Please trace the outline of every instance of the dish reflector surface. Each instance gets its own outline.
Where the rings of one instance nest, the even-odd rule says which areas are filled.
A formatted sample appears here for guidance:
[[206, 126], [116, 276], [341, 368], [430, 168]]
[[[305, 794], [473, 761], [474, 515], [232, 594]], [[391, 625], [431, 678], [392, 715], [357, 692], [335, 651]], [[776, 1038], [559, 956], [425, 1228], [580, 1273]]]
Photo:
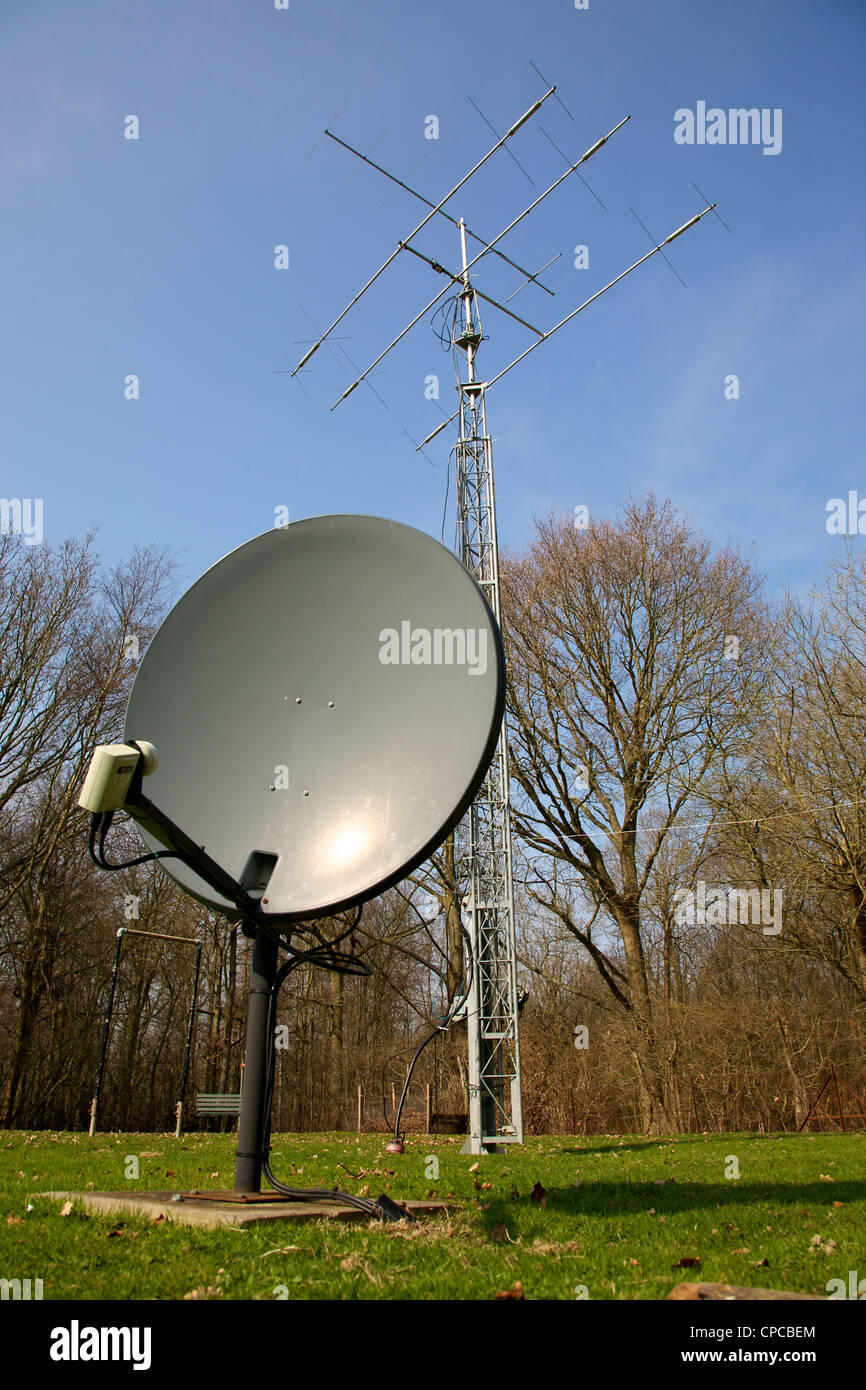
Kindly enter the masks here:
[[[500, 633], [482, 591], [461, 563], [437, 541], [401, 523], [367, 516], [327, 516], [272, 529], [228, 554], [195, 583], [165, 619], [143, 657], [128, 702], [124, 736], [156, 744], [160, 764], [144, 786], [146, 796], [238, 881], [263, 888], [262, 913], [302, 921], [330, 914], [378, 895], [430, 856], [472, 801], [495, 749], [503, 712], [505, 672]], [[230, 916], [237, 911], [186, 865], [169, 859], [162, 866], [193, 896]], [[142, 830], [148, 848], [164, 847]]]

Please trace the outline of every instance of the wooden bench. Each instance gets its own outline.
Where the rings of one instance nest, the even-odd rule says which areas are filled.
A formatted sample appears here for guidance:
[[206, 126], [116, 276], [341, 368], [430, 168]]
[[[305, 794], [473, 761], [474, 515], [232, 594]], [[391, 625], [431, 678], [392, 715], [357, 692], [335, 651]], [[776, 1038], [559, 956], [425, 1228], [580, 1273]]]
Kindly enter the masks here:
[[201, 1116], [239, 1116], [241, 1105], [241, 1098], [239, 1093], [199, 1093], [196, 1098], [196, 1106], [197, 1114]]

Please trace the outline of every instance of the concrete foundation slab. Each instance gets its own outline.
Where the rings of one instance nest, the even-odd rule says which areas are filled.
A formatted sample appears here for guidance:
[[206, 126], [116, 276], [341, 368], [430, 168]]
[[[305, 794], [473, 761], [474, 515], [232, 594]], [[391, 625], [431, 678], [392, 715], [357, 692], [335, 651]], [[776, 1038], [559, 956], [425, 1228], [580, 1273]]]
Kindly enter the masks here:
[[[242, 1226], [280, 1221], [309, 1221], [321, 1219], [349, 1222], [367, 1222], [373, 1219], [361, 1210], [335, 1203], [299, 1202], [281, 1198], [279, 1194], [252, 1194], [248, 1197], [233, 1200], [225, 1193], [153, 1191], [149, 1192], [71, 1192], [51, 1191], [38, 1195], [62, 1201], [71, 1200], [93, 1215], [142, 1215], [151, 1219], [164, 1218], [180, 1224], [210, 1227], [225, 1226]], [[448, 1209], [447, 1203], [434, 1201], [408, 1201], [400, 1203], [413, 1217], [445, 1215]]]

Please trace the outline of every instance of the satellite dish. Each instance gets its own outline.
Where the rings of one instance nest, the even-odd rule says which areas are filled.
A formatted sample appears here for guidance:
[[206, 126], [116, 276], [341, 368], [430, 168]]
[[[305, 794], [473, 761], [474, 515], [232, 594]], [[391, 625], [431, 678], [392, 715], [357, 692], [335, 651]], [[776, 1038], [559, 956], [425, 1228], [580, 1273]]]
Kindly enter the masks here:
[[[496, 745], [504, 708], [505, 666], [499, 627], [479, 586], [460, 562], [438, 542], [407, 525], [368, 516], [341, 515], [312, 518], [272, 530], [237, 548], [206, 572], [168, 614], [142, 659], [129, 699], [125, 723], [126, 739], [147, 740], [159, 751], [158, 767], [148, 778], [148, 797], [260, 902], [261, 914], [295, 923], [333, 914], [378, 895], [428, 858], [466, 810], [483, 779]], [[167, 860], [164, 866], [182, 888], [212, 908], [237, 917], [237, 908], [181, 861]], [[141, 825], [141, 834], [150, 850], [163, 846]]]

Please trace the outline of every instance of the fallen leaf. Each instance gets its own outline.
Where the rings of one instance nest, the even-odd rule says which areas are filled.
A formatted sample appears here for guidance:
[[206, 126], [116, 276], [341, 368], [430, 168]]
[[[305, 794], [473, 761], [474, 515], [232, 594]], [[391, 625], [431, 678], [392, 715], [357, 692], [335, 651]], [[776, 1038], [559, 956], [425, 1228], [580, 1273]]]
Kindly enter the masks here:
[[479, 1167], [479, 1161], [477, 1161], [467, 1170], [471, 1173], [475, 1172]]
[[828, 1174], [819, 1174], [819, 1181], [830, 1182], [834, 1181], [833, 1177]]
[[629, 1264], [633, 1267], [638, 1267], [639, 1261], [633, 1257], [629, 1257]]
[[769, 1267], [770, 1263], [768, 1258], [765, 1257], [753, 1265], [756, 1269], [758, 1268]]
[[494, 1295], [495, 1300], [526, 1300], [521, 1281], [517, 1281], [514, 1285], [512, 1289], [498, 1292]]
[[71, 1200], [67, 1200], [61, 1208], [60, 1213], [61, 1217], [67, 1217], [72, 1213], [74, 1205]]
[[197, 1288], [183, 1295], [183, 1300], [205, 1300], [219, 1298], [222, 1292], [217, 1286], [198, 1286]]
[[695, 1268], [700, 1267], [701, 1263], [700, 1257], [684, 1257], [672, 1268]]
[[535, 1204], [545, 1208], [547, 1207], [547, 1192], [540, 1182], [536, 1182], [530, 1194], [531, 1201]]
[[810, 1244], [810, 1253], [815, 1254], [819, 1251], [827, 1256], [831, 1254], [837, 1249], [837, 1242], [833, 1240], [824, 1241], [823, 1237], [819, 1233], [812, 1237]]
[[6, 1224], [11, 1225], [24, 1224], [23, 1218], [13, 1215], [8, 1215], [6, 1219]]
[[489, 1190], [492, 1186], [492, 1182], [486, 1181], [481, 1184], [481, 1190]]

